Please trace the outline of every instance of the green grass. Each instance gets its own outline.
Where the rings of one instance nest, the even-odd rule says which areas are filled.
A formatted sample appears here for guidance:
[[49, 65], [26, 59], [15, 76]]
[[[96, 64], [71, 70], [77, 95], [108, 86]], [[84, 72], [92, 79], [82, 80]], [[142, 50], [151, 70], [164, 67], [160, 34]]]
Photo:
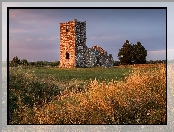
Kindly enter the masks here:
[[[34, 68], [31, 70], [30, 68], [30, 72], [32, 72], [37, 76], [40, 78], [44, 78], [45, 77], [50, 76], [50, 75], [59, 80], [64, 80], [68, 81], [74, 79], [86, 81], [86, 80], [90, 80], [90, 79], [94, 80], [95, 78], [100, 81], [106, 80], [109, 81], [113, 79], [115, 80], [124, 79], [124, 78], [128, 73], [129, 75], [129, 71], [131, 71], [131, 68], [75, 68], [71, 69], [59, 68], [52, 68], [48, 69], [42, 68]], [[26, 72], [29, 72], [29, 70], [26, 70]]]

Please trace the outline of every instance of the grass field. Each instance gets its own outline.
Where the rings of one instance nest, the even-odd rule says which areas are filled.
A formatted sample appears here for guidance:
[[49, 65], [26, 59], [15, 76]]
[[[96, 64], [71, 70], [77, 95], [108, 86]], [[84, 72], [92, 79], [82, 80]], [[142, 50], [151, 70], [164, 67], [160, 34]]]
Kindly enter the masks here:
[[157, 64], [155, 65], [144, 65], [109, 68], [79, 68], [73, 69], [51, 68], [36, 68], [20, 67], [16, 68], [14, 67], [10, 68], [9, 75], [9, 123], [12, 124], [166, 124], [166, 66], [163, 64]]
[[41, 68], [23, 69], [24, 70], [28, 73], [34, 73], [37, 77], [42, 78], [49, 76], [52, 76], [57, 79], [62, 80], [66, 80], [68, 81], [74, 79], [82, 80], [84, 81], [97, 78], [97, 79], [101, 80], [105, 79], [107, 80], [116, 79], [116, 76], [119, 79], [123, 78], [125, 75], [122, 74], [128, 74], [129, 72], [132, 68], [74, 68], [70, 69], [64, 68], [47, 68], [39, 67]]

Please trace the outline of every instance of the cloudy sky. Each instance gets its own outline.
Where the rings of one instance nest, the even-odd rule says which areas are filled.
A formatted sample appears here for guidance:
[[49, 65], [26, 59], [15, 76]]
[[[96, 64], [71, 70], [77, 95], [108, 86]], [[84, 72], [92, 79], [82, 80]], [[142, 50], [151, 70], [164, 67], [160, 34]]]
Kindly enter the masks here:
[[17, 56], [21, 59], [26, 59], [29, 61], [54, 61], [59, 60], [60, 29], [59, 23], [64, 22], [70, 21], [76, 19], [80, 21], [87, 21], [86, 29], [87, 39], [86, 43], [89, 48], [94, 45], [98, 45], [108, 52], [108, 53], [113, 55], [114, 60], [118, 60], [117, 55], [125, 40], [129, 40], [129, 42], [135, 44], [139, 40], [146, 49], [148, 51], [147, 60], [161, 60], [166, 59], [166, 9], [10, 9], [9, 12], [9, 60], [12, 60], [13, 56]]

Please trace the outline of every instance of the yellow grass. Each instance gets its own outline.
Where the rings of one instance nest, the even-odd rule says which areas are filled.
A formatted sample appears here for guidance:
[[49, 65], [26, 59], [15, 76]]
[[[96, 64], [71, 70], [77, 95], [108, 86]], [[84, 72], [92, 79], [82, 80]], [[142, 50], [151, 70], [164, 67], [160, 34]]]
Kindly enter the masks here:
[[[131, 75], [127, 76], [124, 81], [116, 81], [112, 80], [111, 82], [107, 83], [104, 81], [99, 83], [96, 79], [91, 81], [84, 86], [87, 91], [81, 92], [77, 92], [77, 90], [71, 91], [67, 89], [63, 92], [61, 96], [57, 96], [49, 103], [44, 103], [42, 108], [38, 109], [36, 105], [34, 108], [34, 119], [36, 123], [41, 124], [166, 124], [166, 66], [163, 64], [157, 64], [154, 69], [149, 68], [149, 65], [137, 67], [139, 66], [134, 67], [134, 71]], [[75, 82], [70, 82], [74, 85]]]

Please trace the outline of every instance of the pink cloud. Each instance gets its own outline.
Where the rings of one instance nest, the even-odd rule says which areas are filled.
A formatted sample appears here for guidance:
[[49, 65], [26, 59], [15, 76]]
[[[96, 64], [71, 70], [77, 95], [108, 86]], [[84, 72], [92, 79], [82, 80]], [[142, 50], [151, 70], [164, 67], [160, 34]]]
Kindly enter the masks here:
[[55, 40], [61, 37], [57, 36], [52, 36], [48, 39], [51, 40]]
[[93, 40], [100, 39], [104, 40], [111, 39], [117, 39], [122, 37], [122, 35], [105, 35], [100, 37], [94, 36], [89, 39]]
[[41, 37], [37, 39], [41, 41], [44, 40], [51, 40], [51, 41], [61, 38], [58, 36], [52, 36], [48, 38]]
[[16, 10], [10, 9], [9, 12], [9, 17], [10, 19], [14, 19], [18, 16], [22, 15], [24, 12], [24, 10]]
[[29, 30], [23, 29], [17, 28], [19, 29], [15, 28], [17, 29], [13, 28], [10, 28], [9, 31], [11, 33], [25, 33], [31, 31]]
[[113, 37], [111, 36], [102, 36], [101, 39], [111, 39]]
[[107, 36], [102, 36], [101, 39], [117, 39], [122, 37], [122, 35], [105, 35]]
[[41, 40], [41, 41], [45, 39], [46, 38], [41, 37], [37, 39], [40, 40]]
[[45, 14], [38, 14], [36, 11], [35, 13], [33, 9], [32, 11], [30, 10], [21, 10], [23, 9], [19, 10], [11, 9], [10, 8], [9, 15], [10, 20], [15, 20], [19, 22], [21, 24], [29, 24], [27, 25], [35, 24], [39, 24], [37, 23], [42, 24], [49, 24], [53, 22], [53, 20], [51, 19], [45, 19]]
[[27, 41], [31, 41], [33, 39], [27, 38]]
[[90, 38], [92, 40], [96, 40], [97, 38], [97, 36], [94, 36]]
[[157, 51], [146, 51], [150, 54], [155, 54], [166, 53], [166, 50], [161, 50]]

